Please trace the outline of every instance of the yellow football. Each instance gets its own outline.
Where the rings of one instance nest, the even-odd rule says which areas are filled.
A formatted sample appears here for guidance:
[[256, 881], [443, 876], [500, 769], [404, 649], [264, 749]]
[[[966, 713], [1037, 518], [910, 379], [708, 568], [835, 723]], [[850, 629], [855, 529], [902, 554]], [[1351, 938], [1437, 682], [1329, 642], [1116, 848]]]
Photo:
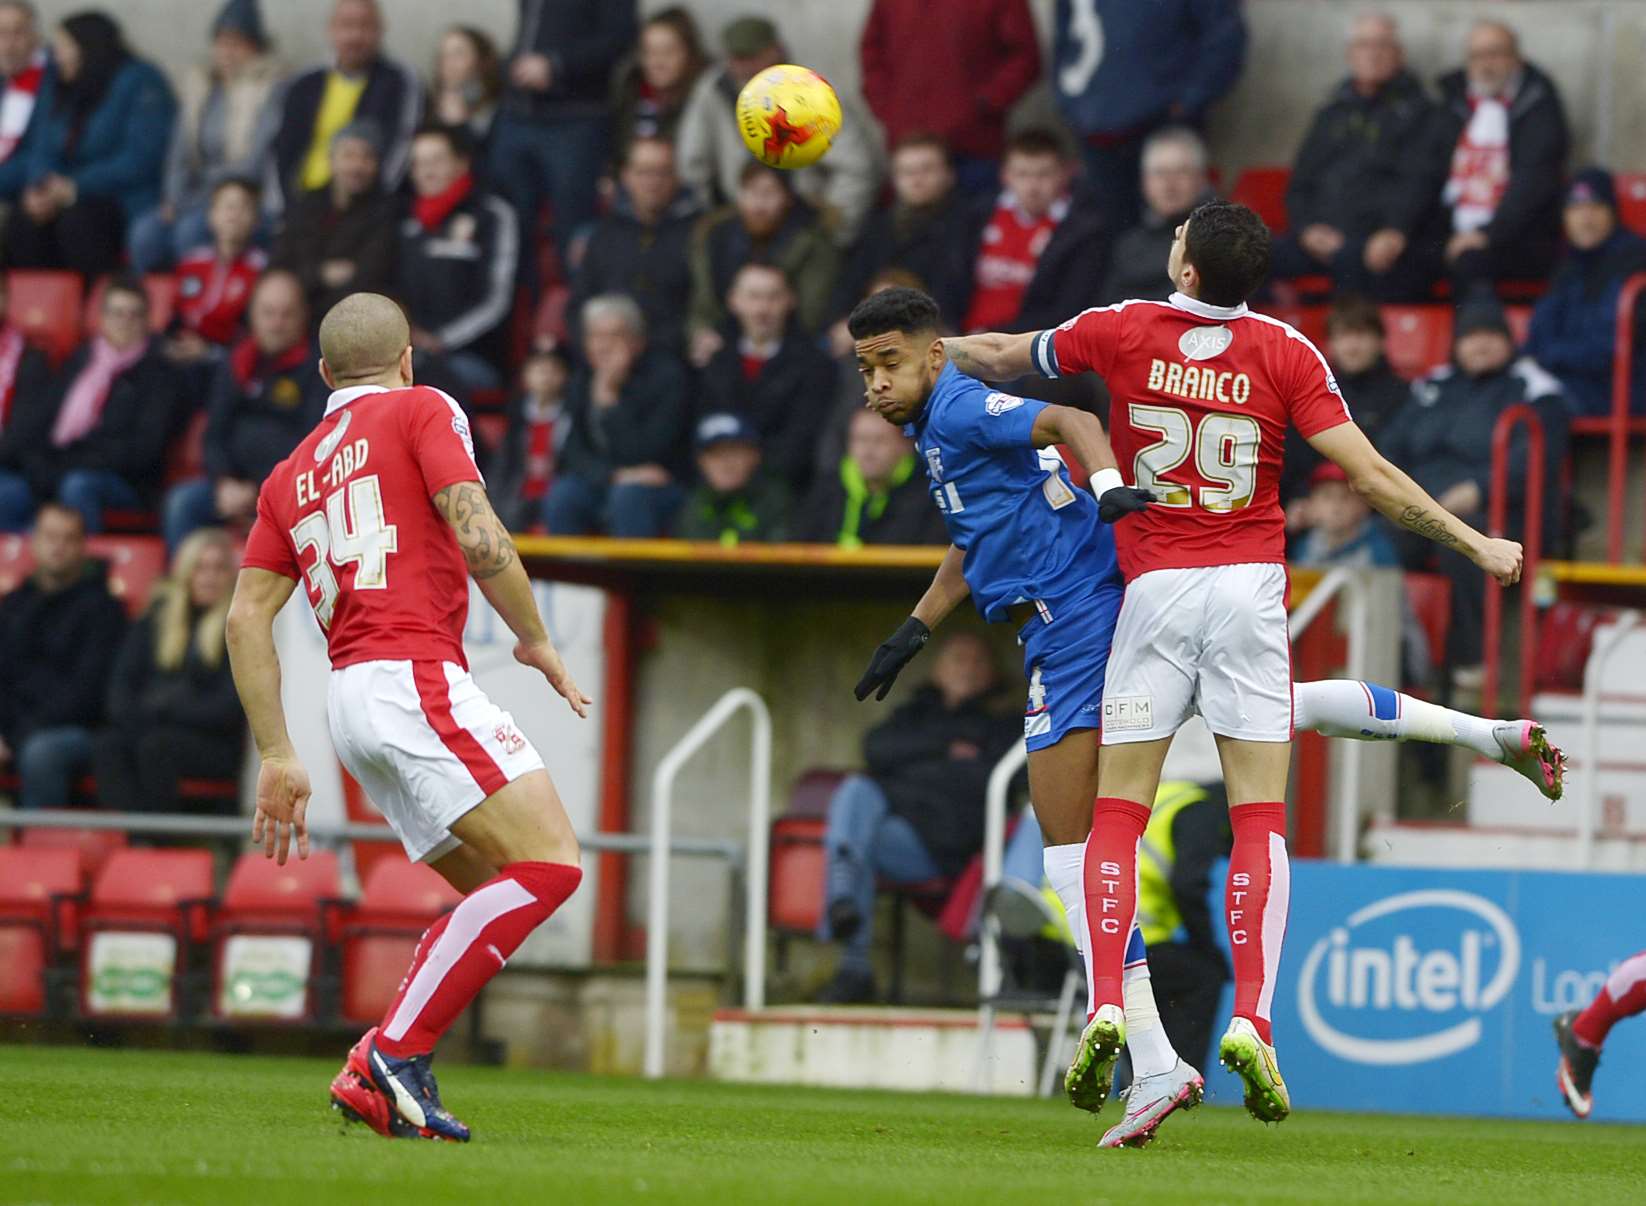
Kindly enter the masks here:
[[841, 127], [842, 115], [839, 100], [832, 86], [821, 76], [805, 67], [783, 64], [759, 72], [742, 90], [736, 102], [736, 119], [745, 145], [758, 160], [775, 168], [790, 169], [805, 167], [821, 159]]

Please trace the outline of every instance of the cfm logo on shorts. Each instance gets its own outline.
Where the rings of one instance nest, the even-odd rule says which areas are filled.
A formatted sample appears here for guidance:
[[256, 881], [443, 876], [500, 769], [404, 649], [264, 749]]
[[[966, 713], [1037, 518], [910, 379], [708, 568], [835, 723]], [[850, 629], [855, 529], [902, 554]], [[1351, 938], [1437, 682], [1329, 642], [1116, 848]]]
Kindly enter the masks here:
[[1301, 1021], [1312, 1039], [1328, 1052], [1352, 1063], [1383, 1066], [1416, 1064], [1445, 1058], [1478, 1044], [1483, 1034], [1482, 1016], [1501, 1003], [1515, 982], [1521, 959], [1521, 941], [1513, 921], [1498, 905], [1476, 894], [1449, 888], [1398, 893], [1362, 907], [1313, 945], [1303, 963], [1297, 996]]

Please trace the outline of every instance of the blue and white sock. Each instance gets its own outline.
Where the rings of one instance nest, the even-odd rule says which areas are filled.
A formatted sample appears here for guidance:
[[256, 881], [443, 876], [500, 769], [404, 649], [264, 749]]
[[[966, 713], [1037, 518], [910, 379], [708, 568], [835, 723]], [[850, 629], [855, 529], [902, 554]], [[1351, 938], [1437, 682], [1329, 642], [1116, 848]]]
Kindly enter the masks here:
[[1445, 708], [1374, 683], [1336, 679], [1293, 684], [1294, 727], [1332, 737], [1365, 740], [1411, 740], [1462, 746], [1495, 761], [1502, 761], [1506, 753], [1494, 734], [1500, 722]]

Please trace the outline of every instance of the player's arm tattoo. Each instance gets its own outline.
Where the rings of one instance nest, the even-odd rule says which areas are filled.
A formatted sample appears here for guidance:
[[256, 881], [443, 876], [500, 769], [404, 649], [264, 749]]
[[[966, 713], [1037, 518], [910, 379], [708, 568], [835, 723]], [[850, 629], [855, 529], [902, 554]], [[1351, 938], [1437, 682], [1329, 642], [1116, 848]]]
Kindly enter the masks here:
[[493, 509], [482, 485], [477, 482], [461, 482], [435, 493], [433, 503], [452, 528], [463, 550], [469, 570], [478, 581], [490, 578], [504, 571], [518, 559], [511, 535]]
[[983, 369], [973, 352], [974, 344], [964, 338], [944, 339], [944, 350], [949, 360], [961, 374], [976, 377], [982, 376]]
[[1451, 517], [1444, 511], [1433, 512], [1423, 507], [1411, 505], [1404, 508], [1399, 515], [1399, 521], [1404, 527], [1434, 542], [1450, 547], [1459, 543], [1460, 535], [1452, 530], [1446, 521]]

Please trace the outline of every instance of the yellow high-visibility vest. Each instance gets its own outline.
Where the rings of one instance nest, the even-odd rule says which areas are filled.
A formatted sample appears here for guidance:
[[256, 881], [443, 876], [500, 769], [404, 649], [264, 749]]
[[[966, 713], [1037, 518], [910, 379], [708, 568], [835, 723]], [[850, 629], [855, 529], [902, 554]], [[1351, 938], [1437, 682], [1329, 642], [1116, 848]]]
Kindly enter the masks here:
[[1169, 885], [1176, 857], [1172, 829], [1176, 817], [1185, 807], [1207, 800], [1207, 793], [1193, 782], [1164, 782], [1159, 786], [1150, 819], [1139, 845], [1138, 870], [1138, 923], [1146, 946], [1169, 942], [1181, 924], [1181, 915]]

